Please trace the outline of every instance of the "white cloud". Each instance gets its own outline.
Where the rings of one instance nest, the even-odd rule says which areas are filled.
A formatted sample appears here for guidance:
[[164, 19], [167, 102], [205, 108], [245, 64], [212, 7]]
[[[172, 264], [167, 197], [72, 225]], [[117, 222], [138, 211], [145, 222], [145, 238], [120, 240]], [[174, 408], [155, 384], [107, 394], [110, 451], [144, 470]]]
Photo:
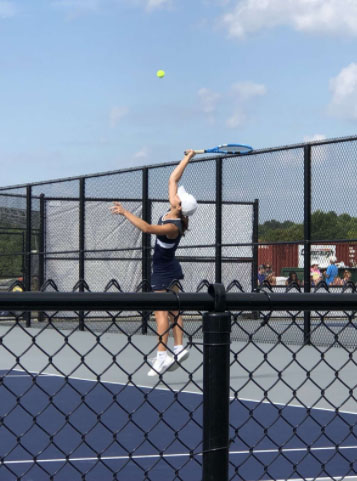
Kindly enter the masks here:
[[232, 128], [236, 128], [243, 125], [247, 122], [247, 116], [243, 111], [239, 110], [238, 110], [232, 114], [227, 120], [226, 123], [227, 127]]
[[88, 14], [98, 14], [101, 12], [107, 1], [108, 0], [52, 0], [52, 7], [53, 7], [64, 12], [66, 16], [66, 19], [71, 21]]
[[[321, 144], [323, 145], [318, 145], [312, 148], [312, 160], [314, 165], [322, 165], [328, 158], [330, 150], [329, 146], [327, 145]], [[326, 136], [323, 134], [315, 134], [313, 135], [304, 137], [304, 142], [314, 142], [321, 141], [326, 139]]]
[[251, 107], [252, 103], [256, 97], [260, 97], [265, 95], [267, 91], [266, 87], [262, 84], [250, 82], [240, 82], [232, 85], [230, 95], [233, 107], [233, 112], [226, 122], [227, 127], [232, 128], [236, 128], [243, 125], [247, 122], [249, 117], [247, 113]]
[[213, 113], [216, 109], [217, 104], [221, 96], [222, 95], [218, 93], [211, 90], [207, 88], [201, 88], [198, 92], [199, 97], [200, 99], [202, 111], [205, 113]]
[[136, 159], [147, 159], [149, 155], [149, 149], [147, 147], [143, 147], [133, 155], [133, 158]]
[[116, 106], [111, 109], [109, 117], [110, 122], [110, 126], [113, 128], [117, 126], [118, 124], [122, 119], [124, 117], [128, 114], [129, 110], [127, 107], [120, 107]]
[[324, 140], [327, 138], [324, 134], [313, 134], [315, 135], [305, 136], [304, 137], [303, 141], [306, 142], [313, 142], [317, 141]]
[[157, 8], [160, 8], [164, 6], [168, 6], [170, 4], [170, 0], [147, 0], [146, 3], [146, 8], [149, 10], [153, 10]]
[[332, 115], [351, 120], [357, 120], [357, 63], [352, 63], [341, 70], [341, 72], [335, 77], [330, 80], [330, 89], [332, 93], [332, 98], [328, 108], [329, 113]]
[[217, 93], [210, 89], [206, 88], [201, 88], [198, 92], [199, 99], [200, 103], [200, 107], [201, 111], [205, 114], [209, 122], [213, 123], [215, 119], [215, 115], [218, 103], [221, 98], [221, 94]]
[[264, 85], [251, 82], [238, 82], [233, 84], [228, 92], [222, 93], [216, 92], [208, 88], [201, 88], [198, 93], [200, 104], [200, 110], [205, 114], [206, 118], [210, 123], [214, 123], [217, 115], [227, 111], [231, 113], [225, 123], [230, 128], [235, 128], [246, 123], [249, 118], [248, 111], [253, 104], [255, 98], [265, 95], [267, 90]]
[[13, 17], [16, 13], [16, 9], [13, 3], [5, 0], [4, 1], [0, 1], [0, 18], [8, 18]]
[[228, 31], [230, 36], [242, 38], [249, 34], [263, 29], [287, 26], [297, 31], [312, 33], [351, 35], [357, 35], [357, 0], [236, 0], [234, 8], [221, 17], [221, 22]]
[[75, 12], [79, 13], [86, 12], [91, 12], [98, 11], [103, 4], [103, 0], [56, 0], [51, 3], [55, 7], [61, 8], [67, 11]]
[[258, 96], [262, 96], [266, 94], [266, 88], [263, 84], [259, 84], [251, 82], [239, 82], [234, 84], [233, 84], [231, 89], [233, 94], [240, 102], [244, 102], [248, 101], [253, 98]]
[[106, 9], [114, 7], [119, 7], [124, 3], [133, 8], [144, 8], [149, 12], [158, 9], [171, 6], [173, 0], [52, 0], [51, 5], [57, 9], [61, 9], [67, 14], [69, 19], [74, 19], [84, 14], [93, 13], [98, 13]]

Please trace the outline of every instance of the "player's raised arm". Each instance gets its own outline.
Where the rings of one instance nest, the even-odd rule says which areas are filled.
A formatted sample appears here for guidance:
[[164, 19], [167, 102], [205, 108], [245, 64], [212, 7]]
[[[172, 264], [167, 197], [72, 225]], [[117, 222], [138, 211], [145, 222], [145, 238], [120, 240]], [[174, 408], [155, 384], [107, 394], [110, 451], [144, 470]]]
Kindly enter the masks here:
[[190, 160], [194, 157], [195, 153], [193, 150], [190, 149], [185, 151], [185, 156], [172, 172], [169, 179], [169, 201], [171, 206], [176, 206], [180, 203], [180, 199], [177, 195], [178, 183], [182, 176], [184, 171], [188, 164]]

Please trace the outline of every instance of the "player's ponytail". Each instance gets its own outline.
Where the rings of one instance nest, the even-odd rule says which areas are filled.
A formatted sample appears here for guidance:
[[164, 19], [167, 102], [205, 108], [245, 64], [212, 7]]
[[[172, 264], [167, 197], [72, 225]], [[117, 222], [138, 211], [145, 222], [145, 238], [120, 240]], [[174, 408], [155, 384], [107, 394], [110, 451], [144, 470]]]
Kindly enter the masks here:
[[180, 218], [182, 222], [182, 235], [185, 235], [185, 232], [188, 230], [189, 220], [188, 216], [184, 216], [181, 211], [180, 214]]

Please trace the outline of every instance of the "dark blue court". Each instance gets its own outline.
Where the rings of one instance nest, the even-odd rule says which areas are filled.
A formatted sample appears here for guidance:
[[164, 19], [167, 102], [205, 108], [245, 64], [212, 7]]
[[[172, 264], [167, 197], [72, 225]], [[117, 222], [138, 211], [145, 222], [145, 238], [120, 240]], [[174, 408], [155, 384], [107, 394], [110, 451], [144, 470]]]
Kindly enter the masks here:
[[[89, 480], [144, 480], [167, 481], [179, 479], [193, 481], [201, 480], [202, 396], [198, 394], [104, 383], [46, 375], [37, 376], [17, 371], [1, 372], [0, 480], [12, 481], [20, 478], [25, 481], [39, 481], [51, 479], [62, 481]], [[247, 480], [340, 477], [352, 475], [357, 471], [357, 415], [255, 402], [233, 400], [231, 404], [231, 436], [230, 478]]]

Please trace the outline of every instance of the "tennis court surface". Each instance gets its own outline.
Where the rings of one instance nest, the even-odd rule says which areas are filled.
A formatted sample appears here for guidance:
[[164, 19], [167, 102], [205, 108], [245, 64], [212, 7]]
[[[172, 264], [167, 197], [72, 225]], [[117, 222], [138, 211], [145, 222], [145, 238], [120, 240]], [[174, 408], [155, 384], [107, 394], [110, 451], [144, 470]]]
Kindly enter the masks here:
[[[119, 331], [103, 333], [52, 328], [50, 324], [41, 323], [37, 328], [2, 324], [0, 328], [2, 342], [0, 350], [2, 366], [1, 377], [0, 480], [114, 480], [144, 479], [159, 481], [177, 480], [194, 481], [202, 478], [202, 340], [197, 332], [192, 341], [190, 358], [175, 371], [165, 373], [161, 379], [147, 377], [148, 365], [145, 359], [151, 357], [155, 349], [155, 338], [137, 333], [129, 335]], [[230, 457], [229, 479], [251, 480], [274, 479], [356, 479], [357, 463], [355, 376], [356, 368], [354, 351], [335, 346], [321, 347], [267, 342], [261, 343], [234, 341], [231, 345]]]

